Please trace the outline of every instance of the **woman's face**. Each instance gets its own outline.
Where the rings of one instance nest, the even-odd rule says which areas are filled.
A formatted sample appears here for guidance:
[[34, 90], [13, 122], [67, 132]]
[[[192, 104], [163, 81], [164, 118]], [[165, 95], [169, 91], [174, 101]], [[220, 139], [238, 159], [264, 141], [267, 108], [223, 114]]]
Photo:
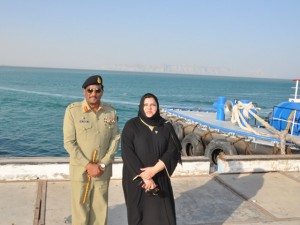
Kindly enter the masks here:
[[157, 109], [157, 104], [154, 98], [150, 97], [151, 98], [145, 98], [143, 108], [144, 112], [146, 116], [146, 117], [150, 118], [156, 113]]

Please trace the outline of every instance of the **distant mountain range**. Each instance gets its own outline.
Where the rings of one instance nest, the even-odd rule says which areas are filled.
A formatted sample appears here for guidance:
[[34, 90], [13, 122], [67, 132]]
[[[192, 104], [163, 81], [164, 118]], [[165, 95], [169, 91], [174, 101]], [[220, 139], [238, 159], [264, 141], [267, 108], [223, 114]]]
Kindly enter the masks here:
[[263, 72], [259, 71], [247, 71], [249, 72], [241, 71], [236, 71], [229, 68], [223, 67], [210, 67], [194, 65], [170, 65], [166, 64], [156, 65], [140, 65], [120, 64], [106, 64], [108, 65], [103, 65], [98, 69], [107, 70], [125, 71], [146, 72], [168, 73], [185, 74], [210, 75], [215, 75], [238, 76], [254, 76], [263, 77]]
[[[202, 75], [228, 76], [259, 77], [265, 77], [265, 74], [261, 70], [251, 71], [239, 71], [224, 67], [212, 67], [193, 65], [173, 65], [167, 64], [155, 65], [121, 64], [104, 64], [92, 69], [102, 70], [123, 71], [142, 72], [165, 73], [181, 74]], [[0, 67], [23, 67], [25, 66], [20, 66], [0, 65]], [[40, 67], [28, 66], [31, 68], [53, 68], [51, 67]], [[88, 68], [64, 68], [66, 69], [86, 69]]]

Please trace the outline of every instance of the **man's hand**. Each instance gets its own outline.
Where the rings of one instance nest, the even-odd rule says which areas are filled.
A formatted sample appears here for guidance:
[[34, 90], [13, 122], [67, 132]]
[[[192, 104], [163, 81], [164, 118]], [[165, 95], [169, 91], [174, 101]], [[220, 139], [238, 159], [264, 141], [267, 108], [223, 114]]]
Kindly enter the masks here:
[[103, 168], [102, 170], [99, 164], [95, 164], [89, 163], [86, 167], [88, 176], [94, 177], [98, 177], [102, 175], [104, 171]]

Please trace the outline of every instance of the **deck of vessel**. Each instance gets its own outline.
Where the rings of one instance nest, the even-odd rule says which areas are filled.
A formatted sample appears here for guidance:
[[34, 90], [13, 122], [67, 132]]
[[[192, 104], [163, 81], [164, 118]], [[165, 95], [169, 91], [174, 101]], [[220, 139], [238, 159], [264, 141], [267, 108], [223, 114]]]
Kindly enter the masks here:
[[[293, 225], [300, 224], [300, 197], [299, 193], [300, 187], [300, 172], [271, 172], [267, 173], [216, 174], [196, 176], [178, 177], [172, 178], [172, 182], [174, 191], [178, 225], [189, 224], [197, 225], [220, 224], [237, 224], [258, 225], [262, 224], [283, 225], [281, 224]], [[1, 220], [0, 224], [11, 225], [43, 224], [50, 225], [71, 224], [70, 189], [69, 180], [38, 180], [16, 181], [3, 181], [0, 181], [0, 210]], [[108, 225], [126, 225], [126, 211], [120, 179], [113, 179], [110, 184], [109, 193], [109, 212]]]
[[[218, 131], [233, 135], [237, 135], [246, 137], [260, 143], [267, 145], [273, 145], [274, 142], [280, 142], [278, 138], [267, 137], [263, 135], [256, 135], [249, 131], [245, 130], [234, 124], [227, 118], [223, 121], [216, 119], [216, 113], [212, 110], [206, 110], [198, 109], [188, 110], [184, 108], [183, 109], [179, 108], [170, 108], [168, 109], [164, 109], [164, 111], [178, 117], [184, 118], [186, 120], [192, 123], [200, 124], [202, 126], [206, 126], [212, 129], [218, 130]], [[260, 133], [269, 134], [273, 134], [268, 130], [261, 127], [255, 127], [254, 125], [253, 129]], [[300, 140], [300, 136], [293, 136], [293, 140]]]

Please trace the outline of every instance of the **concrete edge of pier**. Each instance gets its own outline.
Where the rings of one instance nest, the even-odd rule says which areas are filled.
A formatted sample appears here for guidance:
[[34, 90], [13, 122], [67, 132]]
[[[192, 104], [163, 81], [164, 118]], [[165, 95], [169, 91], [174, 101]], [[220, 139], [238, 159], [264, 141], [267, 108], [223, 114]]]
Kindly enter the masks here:
[[[183, 163], [178, 165], [172, 177], [192, 176], [216, 173], [222, 174], [229, 173], [258, 172], [300, 172], [300, 154], [292, 155], [240, 155], [230, 156], [221, 154], [218, 160], [218, 166], [211, 166], [208, 158], [203, 156], [189, 157], [183, 157]], [[0, 158], [0, 180], [28, 180], [41, 179], [54, 180], [69, 179], [69, 157], [18, 157], [16, 158]], [[113, 174], [112, 179], [121, 179], [123, 163], [121, 157], [116, 157], [113, 166]]]
[[[52, 180], [69, 179], [69, 158], [65, 157], [31, 157], [29, 158], [22, 157], [18, 158], [0, 158], [0, 180], [28, 180], [41, 179]], [[183, 176], [189, 176], [196, 175], [209, 174], [210, 166], [209, 160], [205, 157], [184, 157], [182, 165], [178, 165], [173, 175], [174, 177]], [[123, 163], [121, 157], [116, 157], [113, 166], [113, 174], [112, 179], [122, 179], [122, 171]]]
[[232, 155], [232, 156], [221, 154], [218, 160], [217, 172], [221, 174], [222, 173], [236, 173], [259, 172], [300, 172], [300, 154], [286, 155]]

